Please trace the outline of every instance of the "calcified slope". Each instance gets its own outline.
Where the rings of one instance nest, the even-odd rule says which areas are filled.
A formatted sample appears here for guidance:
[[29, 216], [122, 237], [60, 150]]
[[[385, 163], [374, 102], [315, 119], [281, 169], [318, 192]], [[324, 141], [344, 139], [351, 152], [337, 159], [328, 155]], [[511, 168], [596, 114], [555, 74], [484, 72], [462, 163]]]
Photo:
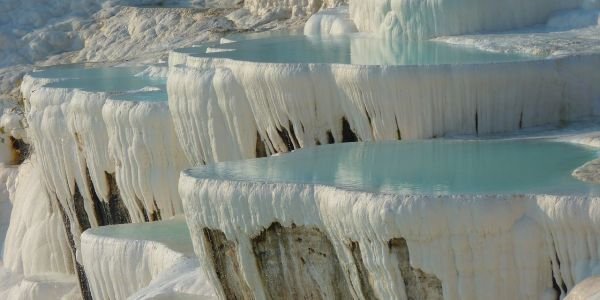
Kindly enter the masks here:
[[194, 255], [190, 238], [185, 221], [180, 219], [146, 224], [132, 224], [117, 226], [107, 226], [89, 230], [82, 235], [82, 250], [83, 264], [90, 284], [92, 296], [96, 299], [152, 299], [163, 297], [165, 299], [187, 299], [191, 297], [206, 299], [216, 298], [214, 292], [204, 276], [199, 272], [197, 260]]
[[[70, 252], [74, 253], [79, 249], [81, 232], [89, 228], [105, 225], [156, 220], [182, 213], [181, 204], [176, 188], [177, 173], [187, 164], [175, 138], [165, 99], [149, 102], [130, 100], [127, 96], [106, 101], [110, 94], [102, 91], [87, 91], [68, 87], [68, 80], [56, 86], [39, 87], [49, 80], [28, 76], [24, 85], [24, 95], [29, 95], [28, 134], [38, 155], [39, 167], [43, 175], [41, 180], [53, 203], [57, 203], [64, 210], [71, 248]], [[115, 82], [124, 81], [126, 85], [121, 89], [144, 87], [140, 83], [128, 85], [126, 77], [122, 78], [116, 77]], [[78, 268], [83, 291], [88, 291], [83, 270]], [[91, 78], [92, 81], [102, 82], [103, 78]]]
[[15, 185], [14, 187], [15, 178], [18, 173], [18, 168], [14, 166], [0, 165], [0, 180], [6, 184], [0, 188], [0, 266], [1, 268], [5, 238], [9, 225], [12, 206], [10, 197], [10, 193], [14, 193]]
[[64, 215], [59, 206], [49, 198], [43, 185], [36, 158], [35, 157], [19, 166], [18, 175], [14, 181], [15, 189], [12, 193], [13, 204], [9, 227], [6, 238], [3, 257], [4, 269], [0, 268], [0, 298], [7, 299], [41, 299], [58, 298], [69, 292], [75, 297], [80, 293], [74, 271], [74, 259], [71, 253], [66, 232]]
[[246, 0], [244, 3], [244, 7], [248, 9], [253, 13], [258, 14], [263, 14], [270, 10], [285, 10], [293, 16], [312, 14], [322, 8], [333, 7], [348, 2], [345, 0]]
[[[119, 194], [125, 201], [128, 213], [134, 222], [157, 220], [177, 215], [183, 212], [180, 198], [175, 188], [180, 171], [189, 165], [175, 136], [165, 95], [154, 101], [129, 100], [136, 94], [118, 96], [107, 101], [103, 108], [102, 113], [108, 132], [109, 139], [108, 148], [115, 165], [116, 182], [119, 189]], [[153, 97], [148, 93], [141, 93], [140, 97], [148, 96]]]
[[[540, 152], [534, 149], [524, 158], [506, 151], [505, 144], [489, 145], [497, 161], [485, 159], [485, 152], [470, 152], [452, 143], [457, 151], [449, 151], [429, 143], [432, 153], [403, 159], [395, 151], [387, 166], [381, 156], [367, 152], [348, 157], [336, 158], [333, 167], [317, 156], [304, 157], [305, 151], [278, 157], [276, 161], [289, 161], [279, 167], [274, 159], [233, 164], [229, 163], [184, 172], [179, 185], [195, 250], [221, 298], [268, 299], [302, 296], [311, 298], [404, 299], [484, 299], [556, 299], [598, 270], [598, 221], [595, 213], [600, 199], [590, 196], [553, 196], [542, 193], [515, 194], [514, 190], [523, 190], [522, 183], [549, 188], [568, 187], [549, 178], [555, 178], [549, 171], [547, 186], [524, 174], [525, 180], [500, 177], [513, 184], [494, 180], [477, 184], [480, 177], [498, 179], [499, 174], [514, 174], [516, 166], [510, 165], [504, 170], [494, 164], [504, 165], [511, 159], [518, 165], [538, 159]], [[421, 187], [411, 187], [410, 182], [425, 183], [424, 178], [450, 183], [448, 193], [464, 189], [463, 194], [438, 196], [416, 193]], [[406, 166], [407, 183], [394, 188], [396, 177], [389, 177], [401, 164]], [[424, 159], [433, 157], [448, 163], [428, 172], [414, 167], [427, 164]], [[565, 168], [556, 179], [579, 185]], [[497, 172], [475, 175], [467, 166], [484, 169], [496, 168]], [[363, 184], [375, 189], [390, 189], [398, 192], [361, 192]], [[463, 169], [460, 178], [451, 179], [446, 175], [457, 172], [459, 164]], [[557, 157], [568, 152], [555, 148]], [[534, 172], [527, 163], [522, 172]], [[313, 184], [292, 180], [298, 176]], [[332, 181], [345, 188], [327, 186]], [[544, 159], [539, 159], [541, 168], [545, 168]], [[290, 176], [288, 167], [297, 172]], [[371, 164], [378, 160], [377, 169]], [[318, 184], [323, 179], [328, 183]]]
[[580, 7], [584, 0], [538, 0], [528, 1], [514, 0], [506, 1], [484, 0], [463, 0], [459, 1], [447, 0], [420, 0], [416, 1], [408, 0], [375, 1], [350, 0], [350, 13], [360, 31], [379, 33], [389, 37], [415, 39], [427, 39], [440, 36], [504, 30], [524, 27], [545, 22], [551, 14], [559, 10]]
[[355, 24], [349, 17], [347, 6], [334, 9], [326, 9], [312, 15], [307, 21], [304, 28], [304, 34], [308, 36], [313, 35], [335, 35], [352, 33], [358, 31]]
[[[59, 201], [66, 207], [70, 208], [70, 217], [79, 219], [84, 217], [91, 226], [122, 222], [128, 220], [136, 222], [157, 218], [161, 213], [167, 218], [181, 212], [181, 206], [175, 189], [164, 183], [186, 165], [178, 143], [173, 137], [173, 131], [165, 97], [144, 101], [136, 98], [138, 94], [125, 94], [114, 96], [102, 91], [88, 91], [60, 86], [36, 87], [36, 92], [31, 94], [28, 120], [30, 127], [29, 132], [35, 146], [39, 149], [44, 171], [48, 173], [48, 189], [55, 192]], [[23, 86], [37, 86], [31, 83], [39, 80], [28, 76]], [[73, 195], [80, 193], [81, 199], [73, 202]], [[64, 160], [51, 159], [64, 156]], [[73, 206], [80, 205], [81, 211]], [[152, 80], [147, 84], [157, 84]], [[132, 84], [131, 88], [136, 88], [136, 84]]]
[[600, 299], [600, 291], [598, 288], [600, 284], [598, 275], [593, 277], [591, 277], [576, 285], [572, 291], [568, 294], [565, 300], [596, 300]]
[[184, 151], [193, 165], [212, 162], [255, 157], [269, 153], [276, 153], [313, 145], [356, 140], [362, 141], [377, 140], [433, 138], [451, 134], [485, 134], [511, 131], [539, 125], [552, 124], [589, 117], [598, 113], [595, 102], [600, 95], [600, 72], [600, 55], [590, 55], [524, 62], [457, 65], [417, 66], [372, 66], [309, 64], [258, 63], [192, 56], [180, 52], [171, 52], [168, 82], [169, 104], [176, 130]]

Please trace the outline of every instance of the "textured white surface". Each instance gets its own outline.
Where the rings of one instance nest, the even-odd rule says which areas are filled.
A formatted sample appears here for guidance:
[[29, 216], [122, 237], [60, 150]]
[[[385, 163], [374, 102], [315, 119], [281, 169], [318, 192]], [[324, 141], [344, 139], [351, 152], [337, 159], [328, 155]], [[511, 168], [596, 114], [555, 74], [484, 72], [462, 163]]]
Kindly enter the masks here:
[[586, 53], [600, 53], [600, 8], [593, 9], [579, 9], [566, 11], [553, 15], [545, 24], [523, 30], [503, 32], [492, 34], [480, 34], [437, 38], [437, 40], [451, 44], [471, 47], [487, 51], [507, 53], [521, 53], [546, 57], [554, 57]]
[[344, 6], [339, 8], [322, 10], [312, 15], [307, 21], [304, 28], [304, 35], [337, 35], [353, 33], [358, 31], [355, 24], [349, 17], [348, 12], [348, 8]]
[[597, 275], [596, 277], [591, 277], [579, 283], [574, 287], [572, 291], [570, 291], [565, 300], [596, 300], [600, 299], [600, 279]]
[[[91, 92], [67, 88], [38, 87], [48, 80], [27, 76], [23, 87], [24, 95], [31, 95], [29, 99], [30, 107], [28, 114], [29, 134], [36, 149], [39, 149], [41, 165], [47, 186], [63, 204], [73, 221], [75, 212], [71, 199], [77, 186], [85, 200], [85, 207], [92, 227], [99, 225], [92, 210], [94, 192], [103, 202], [108, 202], [110, 196], [109, 185], [106, 174], [115, 174], [122, 197], [134, 222], [144, 221], [143, 211], [149, 214], [159, 208], [163, 217], [169, 217], [181, 213], [181, 205], [175, 186], [178, 172], [186, 166], [178, 142], [174, 137], [172, 123], [166, 102], [107, 101], [109, 94], [102, 92]], [[160, 75], [163, 71], [159, 68], [149, 72]], [[86, 180], [88, 171], [90, 181]]]
[[288, 152], [288, 147], [278, 132], [294, 130], [293, 149], [327, 143], [329, 131], [336, 143], [342, 140], [342, 118], [346, 118], [350, 127], [361, 141], [398, 139], [399, 135], [404, 139], [440, 137], [449, 134], [484, 134], [515, 131], [521, 128], [555, 124], [590, 117], [599, 113], [600, 86], [595, 83], [600, 81], [600, 55], [577, 56], [558, 59], [510, 63], [424, 66], [378, 66], [257, 63], [193, 57], [177, 52], [172, 52], [169, 63], [170, 67], [168, 81], [169, 104], [176, 130], [186, 156], [193, 165], [221, 161], [256, 157], [256, 131], [266, 145], [267, 153]]
[[10, 191], [13, 207], [8, 230], [4, 247], [3, 264], [0, 268], [0, 299], [58, 299], [64, 296], [68, 299], [80, 297], [79, 291], [74, 274], [73, 259], [68, 243], [65, 229], [59, 208], [47, 196], [36, 161], [35, 157], [20, 166], [15, 179], [7, 182]]
[[6, 235], [10, 222], [11, 213], [12, 209], [12, 203], [10, 198], [10, 194], [15, 192], [15, 179], [18, 172], [18, 168], [14, 166], [0, 165], [0, 183], [3, 183], [0, 186], [0, 267], [3, 259], [4, 245]]
[[[191, 252], [190, 238], [184, 239], [184, 245], [179, 242], [164, 242], [160, 238], [154, 239], [145, 236], [137, 239], [133, 230], [129, 236], [115, 236], [110, 234], [110, 230], [132, 226], [150, 226], [158, 230], [163, 222], [139, 225], [121, 225], [105, 227], [95, 230], [86, 231], [82, 236], [82, 250], [83, 263], [94, 299], [153, 299], [157, 297], [177, 298], [177, 296], [186, 295], [204, 299], [214, 298], [214, 291], [198, 268], [198, 261]], [[165, 222], [184, 222], [181, 218]]]
[[41, 182], [41, 176], [35, 160], [25, 162], [19, 169], [19, 173], [14, 183], [16, 188], [11, 196], [13, 200], [13, 207], [9, 226], [6, 238], [3, 259], [5, 268], [25, 276], [32, 276], [37, 274], [52, 273], [73, 274], [73, 262], [67, 241], [65, 230], [59, 209], [48, 197]]
[[145, 217], [144, 212], [150, 212], [159, 211], [162, 217], [166, 218], [183, 213], [181, 201], [176, 188], [179, 172], [188, 166], [174, 131], [167, 102], [149, 102], [108, 100], [101, 111], [108, 131], [108, 150], [115, 166], [117, 184], [133, 222], [143, 222]]
[[202, 10], [183, 8], [143, 8], [120, 6], [130, 4], [146, 4], [160, 2], [156, 0], [107, 1], [89, 0], [41, 1], [37, 0], [27, 0], [23, 2], [3, 1], [0, 5], [0, 96], [9, 96], [13, 101], [19, 98], [18, 87], [25, 72], [31, 71], [34, 65], [48, 65], [86, 61], [101, 62], [105, 61], [122, 62], [133, 60], [154, 62], [161, 57], [169, 50], [220, 37], [224, 32], [234, 29], [234, 25], [224, 17], [231, 9], [213, 10], [209, 12]]
[[348, 2], [345, 0], [246, 0], [244, 3], [244, 7], [248, 9], [255, 14], [264, 14], [270, 10], [279, 9], [288, 10], [293, 16], [308, 15], [317, 12], [319, 9], [333, 7]]
[[445, 0], [408, 0], [374, 1], [350, 0], [350, 13], [360, 31], [378, 33], [392, 38], [427, 39], [440, 36], [487, 32], [520, 28], [546, 22], [550, 15], [558, 10], [576, 8], [581, 6], [584, 0], [540, 0], [528, 1], [514, 0], [506, 1], [484, 0], [463, 0], [459, 1]]
[[555, 299], [559, 296], [553, 288], [552, 278], [569, 290], [582, 280], [600, 272], [598, 252], [599, 247], [597, 210], [600, 199], [589, 198], [542, 196], [402, 196], [345, 191], [331, 187], [296, 184], [276, 184], [205, 179], [197, 179], [185, 174], [181, 177], [179, 186], [196, 251], [200, 258], [200, 263], [206, 266], [211, 281], [218, 286], [218, 280], [206, 251], [207, 247], [202, 228], [223, 230], [228, 240], [235, 241], [241, 272], [257, 299], [264, 298], [264, 287], [259, 275], [250, 241], [274, 221], [288, 227], [292, 224], [319, 228], [331, 239], [348, 282], [359, 282], [352, 256], [347, 247], [347, 241], [356, 241], [360, 244], [363, 262], [370, 275], [369, 279], [376, 294], [383, 299], [405, 299], [401, 276], [388, 249], [388, 241], [394, 238], [406, 238], [411, 255], [411, 265], [437, 277], [442, 281], [444, 299]]

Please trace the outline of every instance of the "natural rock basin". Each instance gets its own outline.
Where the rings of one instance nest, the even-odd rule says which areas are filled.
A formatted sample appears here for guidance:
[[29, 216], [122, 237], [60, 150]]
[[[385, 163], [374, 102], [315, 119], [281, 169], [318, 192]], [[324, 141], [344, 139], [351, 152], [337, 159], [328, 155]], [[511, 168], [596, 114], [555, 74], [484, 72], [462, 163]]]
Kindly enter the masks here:
[[307, 36], [295, 34], [277, 34], [256, 38], [223, 40], [219, 43], [171, 51], [169, 58], [169, 72], [167, 86], [169, 105], [177, 134], [187, 158], [194, 165], [223, 161], [253, 158], [311, 146], [352, 141], [368, 141], [425, 139], [457, 134], [480, 135], [514, 131], [539, 126], [558, 126], [595, 117], [600, 111], [597, 67], [600, 63], [599, 54], [574, 55], [556, 58], [534, 57], [481, 51], [430, 41], [391, 41], [362, 34], [352, 34], [337, 36]]
[[[26, 76], [22, 87], [27, 112], [28, 132], [34, 146], [39, 152], [37, 158], [46, 179], [42, 181], [52, 200], [63, 207], [70, 251], [74, 254], [81, 251], [80, 235], [84, 230], [99, 226], [155, 220], [171, 217], [182, 212], [181, 203], [176, 189], [177, 175], [187, 164], [175, 139], [172, 124], [164, 90], [165, 78], [160, 73], [160, 66], [140, 67], [91, 67], [84, 65], [75, 65], [48, 69]], [[81, 265], [77, 264], [80, 284], [84, 293], [97, 292], [87, 282]], [[138, 286], [128, 294], [138, 290], [142, 286]]]
[[[336, 64], [385, 65], [426, 65], [483, 63], [530, 60], [536, 57], [489, 52], [430, 41], [391, 41], [364, 34], [350, 34], [334, 36], [306, 36], [296, 33], [275, 33], [270, 36], [264, 34], [258, 38], [247, 38], [241, 37], [239, 42], [230, 43], [219, 45], [209, 45], [183, 50], [196, 56], [216, 58], [227, 58], [236, 60], [266, 63], [313, 63]], [[239, 39], [233, 36], [234, 41]]]
[[600, 186], [584, 183], [571, 176], [571, 171], [597, 157], [597, 150], [573, 144], [541, 140], [519, 141], [478, 141], [432, 140], [424, 141], [338, 144], [297, 150], [290, 154], [267, 158], [215, 164], [189, 171], [190, 176], [209, 179], [274, 183], [318, 184], [359, 191], [410, 194], [432, 194], [436, 195], [469, 194], [573, 194], [594, 195], [600, 190]]
[[469, 141], [447, 140], [332, 145], [300, 150], [289, 154], [262, 159], [214, 164], [183, 172], [179, 186], [195, 251], [220, 297], [279, 299], [287, 297], [381, 299], [553, 299], [565, 294], [578, 283], [599, 271], [597, 223], [593, 213], [599, 206], [598, 186], [579, 181], [571, 175], [574, 169], [597, 157], [596, 151], [585, 147], [549, 140], [491, 140]]
[[34, 73], [34, 76], [42, 78], [54, 78], [59, 79], [55, 82], [48, 83], [45, 87], [52, 88], [79, 89], [90, 92], [104, 92], [111, 93], [133, 91], [151, 87], [157, 90], [165, 85], [166, 79], [146, 76], [142, 75], [137, 75], [145, 69], [137, 67], [108, 67], [98, 68], [74, 67], [72, 68], [58, 68], [57, 70], [51, 69], [40, 72], [41, 74]]
[[95, 299], [187, 299], [192, 298], [199, 299], [214, 299], [214, 292], [198, 268], [198, 262], [194, 256], [189, 233], [185, 221], [181, 218], [175, 218], [170, 220], [139, 224], [128, 224], [99, 227], [86, 231], [82, 236], [82, 246], [81, 255], [90, 286], [91, 293]]

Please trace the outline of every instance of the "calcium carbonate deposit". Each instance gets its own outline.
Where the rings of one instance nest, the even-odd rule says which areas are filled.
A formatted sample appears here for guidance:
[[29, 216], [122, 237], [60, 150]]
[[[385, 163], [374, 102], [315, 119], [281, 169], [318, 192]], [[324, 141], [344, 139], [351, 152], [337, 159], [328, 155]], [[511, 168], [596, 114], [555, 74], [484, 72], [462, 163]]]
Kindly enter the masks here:
[[600, 299], [600, 209], [600, 0], [388, 0], [172, 0], [82, 1], [0, 0], [0, 299], [546, 299]]

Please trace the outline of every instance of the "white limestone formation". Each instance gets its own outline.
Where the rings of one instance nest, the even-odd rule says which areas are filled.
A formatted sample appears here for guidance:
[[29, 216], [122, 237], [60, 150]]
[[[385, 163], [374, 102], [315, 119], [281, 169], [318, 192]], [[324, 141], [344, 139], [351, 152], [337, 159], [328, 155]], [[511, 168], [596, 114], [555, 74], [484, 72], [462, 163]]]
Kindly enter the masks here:
[[[443, 299], [556, 299], [585, 279], [599, 272], [596, 210], [600, 199], [590, 197], [537, 195], [523, 196], [516, 195], [428, 196], [365, 193], [326, 186], [242, 181], [197, 177], [186, 171], [180, 179], [180, 189], [195, 250], [222, 299], [236, 295], [261, 299], [273, 297], [273, 291], [283, 284], [277, 278], [292, 278], [299, 265], [313, 266], [309, 256], [303, 256], [302, 264], [284, 251], [279, 263], [287, 266], [280, 277], [264, 277], [278, 265], [261, 265], [261, 259], [271, 254], [260, 249], [266, 239], [280, 237], [278, 243], [284, 247], [288, 232], [300, 231], [297, 247], [304, 247], [315, 233], [309, 234], [302, 231], [317, 230], [334, 247], [332, 253], [320, 250], [327, 258], [317, 265], [338, 265], [340, 277], [333, 284], [359, 300], [374, 295], [381, 299], [405, 299], [411, 293], [437, 294], [435, 280], [440, 280]], [[418, 279], [427, 282], [423, 287], [407, 284], [406, 273], [396, 266], [407, 258]], [[316, 294], [331, 296], [331, 278], [324, 277]], [[226, 244], [227, 256], [219, 256], [211, 247], [223, 248]], [[268, 234], [281, 225], [284, 233]], [[235, 286], [246, 286], [248, 293], [241, 290]], [[403, 239], [408, 247], [402, 250]]]
[[256, 157], [262, 153], [279, 153], [303, 147], [355, 139], [361, 141], [432, 138], [453, 134], [485, 134], [514, 131], [518, 129], [584, 119], [599, 114], [600, 74], [596, 71], [600, 65], [600, 55], [585, 55], [535, 61], [458, 65], [409, 66], [382, 66], [258, 63], [192, 56], [179, 52], [172, 52], [169, 63], [168, 89], [169, 104], [176, 130], [186, 156], [193, 165], [222, 161]]
[[2, 256], [3, 263], [0, 267], [0, 299], [41, 299], [58, 298], [69, 295], [66, 299], [75, 299], [80, 296], [75, 275], [74, 259], [69, 246], [65, 225], [60, 207], [48, 197], [41, 178], [41, 173], [35, 157], [19, 166], [17, 178], [7, 181], [11, 191], [12, 210]]
[[390, 38], [419, 39], [429, 39], [434, 37], [489, 32], [513, 29], [544, 23], [554, 13], [560, 10], [578, 8], [583, 4], [584, 0], [545, 0], [525, 1], [515, 0], [505, 1], [483, 0], [463, 0], [459, 1], [445, 0], [407, 0], [373, 1], [351, 0], [349, 4], [351, 16], [360, 31], [377, 33]]
[[174, 132], [167, 102], [162, 100], [158, 101], [127, 101], [127, 94], [116, 99], [109, 99], [103, 107], [102, 112], [108, 135], [108, 150], [115, 166], [116, 182], [128, 212], [133, 222], [141, 222], [148, 218], [156, 220], [162, 217], [166, 218], [183, 213], [180, 198], [175, 188], [180, 171], [186, 168], [188, 164]]
[[244, 7], [248, 9], [255, 14], [264, 14], [270, 10], [278, 9], [289, 10], [292, 16], [309, 15], [316, 12], [322, 8], [331, 8], [347, 2], [346, 0], [246, 0], [244, 3]]
[[322, 10], [312, 15], [307, 21], [304, 27], [304, 34], [309, 36], [312, 35], [339, 35], [353, 33], [358, 31], [354, 23], [349, 16], [347, 7], [338, 7], [340, 8]]
[[142, 224], [133, 224], [113, 226], [106, 226], [86, 231], [82, 237], [82, 250], [83, 263], [94, 299], [176, 299], [190, 297], [205, 299], [213, 299], [215, 295], [213, 289], [198, 269], [198, 263], [193, 251], [190, 238], [185, 222], [182, 218], [172, 220]]

